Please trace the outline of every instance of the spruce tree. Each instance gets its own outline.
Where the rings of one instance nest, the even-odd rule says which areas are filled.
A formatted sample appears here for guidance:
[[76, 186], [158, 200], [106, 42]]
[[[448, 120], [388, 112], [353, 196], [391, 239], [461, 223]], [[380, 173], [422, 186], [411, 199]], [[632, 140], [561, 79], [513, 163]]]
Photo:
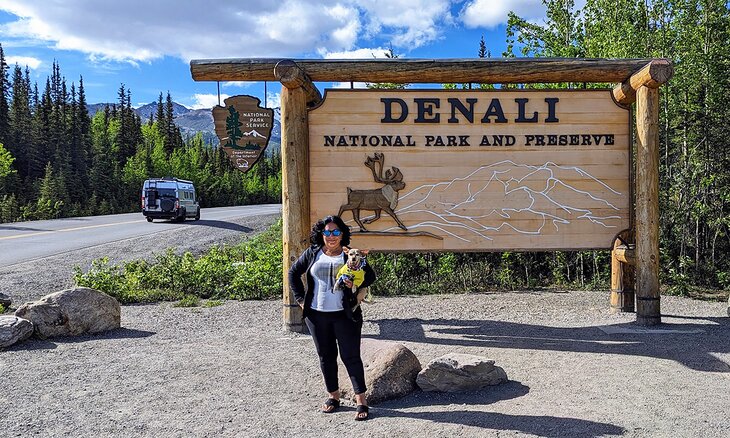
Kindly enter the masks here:
[[481, 59], [489, 57], [484, 38], [483, 34], [480, 39], [479, 45], [478, 56]]
[[[88, 110], [83, 82], [83, 77], [80, 77], [79, 81], [78, 98], [76, 118], [77, 120], [81, 144], [81, 150], [86, 162], [86, 168], [90, 167], [91, 153], [91, 121]], [[85, 186], [88, 187], [88, 180]]]
[[0, 43], [0, 143], [7, 141], [9, 134], [9, 111], [8, 104], [9, 98], [8, 94], [9, 90], [8, 73], [9, 68], [6, 62], [2, 46]]
[[158, 97], [157, 105], [156, 110], [156, 116], [157, 128], [161, 138], [165, 138], [165, 131], [166, 127], [165, 118], [165, 112], [163, 102], [163, 95], [161, 92]]
[[[7, 148], [16, 159], [15, 165], [18, 170], [20, 179], [24, 180], [28, 174], [29, 159], [28, 159], [32, 146], [31, 123], [32, 117], [30, 103], [30, 91], [23, 75], [22, 69], [16, 64], [13, 72], [12, 81], [12, 96], [9, 114], [9, 137], [6, 143]], [[21, 195], [21, 201], [24, 199]]]

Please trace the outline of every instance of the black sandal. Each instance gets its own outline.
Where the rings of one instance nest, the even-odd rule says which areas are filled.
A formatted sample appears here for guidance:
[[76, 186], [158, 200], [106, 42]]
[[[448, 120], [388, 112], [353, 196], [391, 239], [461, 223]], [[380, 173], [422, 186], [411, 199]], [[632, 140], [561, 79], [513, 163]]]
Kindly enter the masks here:
[[[364, 405], [357, 405], [357, 406], [356, 410], [357, 414], [355, 418], [356, 421], [364, 421], [369, 419], [369, 407]], [[365, 416], [361, 418], [361, 416], [364, 412]]]
[[332, 398], [328, 398], [324, 403], [322, 409], [320, 410], [324, 413], [332, 413], [336, 411], [340, 406], [340, 401], [336, 399]]

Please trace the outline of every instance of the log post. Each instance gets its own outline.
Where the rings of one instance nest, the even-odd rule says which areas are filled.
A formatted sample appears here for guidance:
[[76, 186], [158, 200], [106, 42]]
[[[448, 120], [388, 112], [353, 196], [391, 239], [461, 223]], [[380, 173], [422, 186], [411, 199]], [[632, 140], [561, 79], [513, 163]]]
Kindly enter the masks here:
[[634, 253], [633, 248], [622, 243], [620, 239], [615, 239], [611, 260], [611, 280], [610, 313], [629, 312], [633, 312], [635, 299], [634, 272]]
[[636, 161], [637, 165], [636, 196], [636, 294], [637, 324], [645, 326], [661, 324], [659, 282], [659, 206], [658, 192], [659, 178], [659, 138], [658, 134], [659, 114], [659, 90], [642, 85], [637, 92], [637, 108], [636, 112], [637, 142]]
[[307, 247], [310, 227], [309, 212], [309, 173], [307, 103], [308, 98], [306, 89], [295, 82], [287, 82], [292, 88], [283, 83], [281, 98], [282, 124], [282, 138], [281, 142], [282, 158], [282, 205], [283, 227], [283, 325], [285, 331], [304, 333], [305, 329], [302, 320], [302, 311], [294, 299], [289, 287], [288, 270]]

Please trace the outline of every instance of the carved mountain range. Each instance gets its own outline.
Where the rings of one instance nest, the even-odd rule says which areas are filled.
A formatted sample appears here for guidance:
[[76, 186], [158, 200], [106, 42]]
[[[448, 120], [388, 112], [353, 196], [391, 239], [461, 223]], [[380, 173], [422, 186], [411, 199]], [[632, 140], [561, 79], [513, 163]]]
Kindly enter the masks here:
[[[396, 213], [411, 231], [415, 229], [437, 231], [454, 236], [458, 233], [464, 236], [464, 229], [477, 240], [484, 239], [493, 240], [504, 231], [529, 235], [539, 235], [549, 227], [563, 231], [575, 223], [589, 222], [600, 228], [618, 229], [623, 219], [622, 210], [626, 208], [621, 202], [625, 195], [619, 192], [582, 169], [574, 166], [560, 166], [551, 162], [537, 166], [520, 164], [507, 160], [501, 162], [483, 165], [466, 175], [434, 184], [423, 185], [401, 195]], [[581, 189], [573, 183], [578, 180], [582, 180]], [[456, 237], [465, 240], [470, 238]]]

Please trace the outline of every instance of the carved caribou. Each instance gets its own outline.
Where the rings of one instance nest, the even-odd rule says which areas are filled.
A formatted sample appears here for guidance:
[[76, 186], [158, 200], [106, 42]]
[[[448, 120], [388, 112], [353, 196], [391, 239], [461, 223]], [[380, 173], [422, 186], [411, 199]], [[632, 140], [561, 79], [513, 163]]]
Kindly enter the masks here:
[[[408, 230], [396, 215], [394, 211], [398, 202], [398, 192], [405, 187], [402, 172], [396, 167], [386, 171], [383, 178], [384, 153], [375, 153], [373, 157], [368, 156], [365, 166], [371, 169], [375, 182], [384, 184], [382, 188], [365, 190], [354, 190], [348, 186], [347, 191], [347, 203], [341, 206], [338, 214], [341, 218], [343, 211], [352, 211], [355, 222], [359, 225], [361, 231], [368, 231], [362, 223], [371, 223], [379, 219], [383, 210], [392, 217], [401, 229]], [[360, 210], [374, 211], [376, 216], [361, 221], [360, 216]]]

